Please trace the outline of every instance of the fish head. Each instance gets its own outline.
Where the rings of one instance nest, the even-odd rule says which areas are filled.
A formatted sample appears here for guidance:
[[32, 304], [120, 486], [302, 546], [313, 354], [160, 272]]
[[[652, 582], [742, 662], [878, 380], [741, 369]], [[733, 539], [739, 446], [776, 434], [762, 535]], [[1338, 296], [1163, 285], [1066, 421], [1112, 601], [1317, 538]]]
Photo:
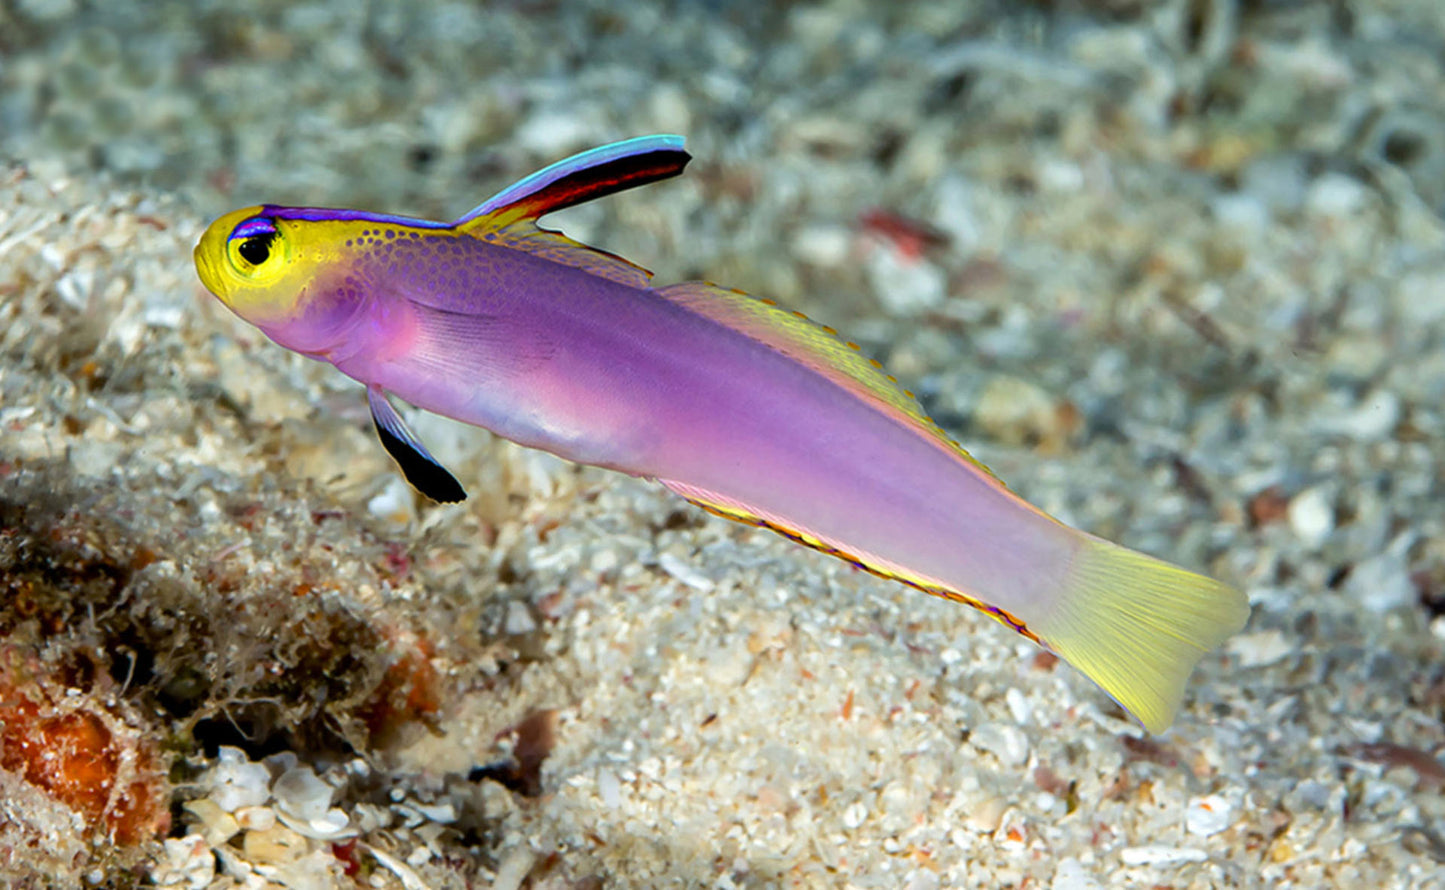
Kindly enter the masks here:
[[200, 279], [209, 291], [241, 318], [261, 326], [298, 316], [308, 291], [306, 285], [315, 278], [319, 257], [307, 240], [312, 240], [297, 222], [267, 215], [265, 207], [253, 206], [224, 215], [209, 226], [194, 249], [194, 258]]
[[238, 316], [256, 326], [281, 345], [310, 354], [326, 352], [358, 309], [354, 292], [332, 286], [337, 271], [346, 269], [352, 224], [287, 217], [285, 209], [268, 206], [245, 207], [218, 218], [206, 230], [193, 251], [199, 279], [212, 294]]

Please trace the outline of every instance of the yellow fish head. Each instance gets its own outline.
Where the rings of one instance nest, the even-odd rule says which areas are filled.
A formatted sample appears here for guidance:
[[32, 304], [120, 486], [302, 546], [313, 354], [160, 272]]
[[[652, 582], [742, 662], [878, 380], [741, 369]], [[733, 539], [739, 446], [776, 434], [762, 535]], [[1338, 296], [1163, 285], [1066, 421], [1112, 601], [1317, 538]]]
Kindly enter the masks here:
[[264, 207], [254, 206], [230, 212], [211, 223], [194, 249], [194, 258], [199, 277], [206, 288], [237, 315], [258, 327], [267, 328], [296, 321], [306, 314], [308, 297], [314, 290], [307, 285], [314, 281], [318, 271], [333, 252], [308, 221], [267, 216]]

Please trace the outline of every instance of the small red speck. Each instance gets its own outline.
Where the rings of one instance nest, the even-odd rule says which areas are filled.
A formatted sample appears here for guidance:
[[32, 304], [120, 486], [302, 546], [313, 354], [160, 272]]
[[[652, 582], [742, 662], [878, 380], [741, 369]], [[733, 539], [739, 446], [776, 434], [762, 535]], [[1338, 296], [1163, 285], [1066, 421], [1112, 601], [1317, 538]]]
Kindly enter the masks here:
[[840, 717], [844, 720], [848, 720], [852, 717], [854, 705], [854, 691], [850, 689], [846, 696], [840, 711]]
[[858, 221], [863, 230], [881, 237], [892, 245], [905, 259], [916, 260], [922, 257], [928, 250], [947, 246], [949, 239], [945, 233], [928, 223], [881, 208], [873, 208], [861, 214]]
[[235, 188], [236, 178], [234, 171], [229, 168], [220, 168], [207, 176], [207, 182], [218, 191], [224, 194], [228, 194]]
[[1255, 528], [1282, 521], [1287, 517], [1290, 499], [1279, 486], [1270, 486], [1251, 497], [1247, 503], [1246, 510], [1251, 526]]
[[1119, 740], [1126, 753], [1126, 761], [1145, 761], [1168, 767], [1179, 766], [1179, 758], [1172, 747], [1156, 740], [1126, 735], [1120, 735]]
[[539, 598], [537, 602], [538, 610], [545, 619], [555, 620], [561, 617], [565, 600], [564, 594], [560, 591], [554, 591]]
[[410, 573], [412, 565], [411, 560], [403, 545], [394, 543], [389, 545], [384, 558], [386, 568], [394, 578], [403, 578]]
[[361, 867], [360, 862], [356, 855], [357, 842], [354, 838], [347, 841], [332, 844], [332, 854], [342, 865], [345, 876], [354, 877], [359, 874]]

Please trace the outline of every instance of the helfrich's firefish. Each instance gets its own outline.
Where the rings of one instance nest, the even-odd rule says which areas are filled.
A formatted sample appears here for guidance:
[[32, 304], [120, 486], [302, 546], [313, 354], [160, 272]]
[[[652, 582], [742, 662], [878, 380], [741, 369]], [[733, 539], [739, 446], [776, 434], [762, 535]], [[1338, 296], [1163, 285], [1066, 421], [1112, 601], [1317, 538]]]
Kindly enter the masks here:
[[221, 216], [206, 230], [194, 253], [200, 279], [227, 307], [282, 346], [325, 362], [365, 385], [377, 433], [411, 484], [437, 502], [464, 499], [463, 486], [431, 456], [388, 401], [389, 395], [573, 461], [651, 478], [707, 511], [777, 532], [875, 573], [982, 610], [1080, 669], [1154, 733], [1169, 727], [1188, 676], [1204, 653], [1241, 628], [1250, 612], [1242, 594], [1224, 584], [1065, 526], [1018, 497], [944, 433], [881, 367], [831, 330], [765, 300], [700, 281], [656, 287], [645, 269], [536, 225], [543, 214], [681, 173], [690, 159], [679, 136], [648, 136], [594, 149], [554, 164], [512, 185], [452, 223], [343, 210], [256, 205]]

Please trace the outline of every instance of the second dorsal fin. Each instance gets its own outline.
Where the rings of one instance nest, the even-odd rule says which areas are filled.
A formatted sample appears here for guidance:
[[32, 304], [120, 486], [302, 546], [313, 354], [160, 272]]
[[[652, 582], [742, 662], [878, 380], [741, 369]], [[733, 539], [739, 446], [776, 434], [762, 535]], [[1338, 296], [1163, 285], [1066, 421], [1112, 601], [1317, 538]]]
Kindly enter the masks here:
[[499, 228], [481, 228], [471, 234], [476, 238], [505, 247], [526, 252], [554, 262], [578, 268], [595, 275], [632, 287], [649, 287], [653, 272], [616, 255], [575, 241], [558, 232], [541, 228], [529, 219], [521, 219]]
[[705, 282], [687, 282], [659, 288], [658, 293], [678, 304], [748, 336], [804, 364], [858, 396], [868, 400], [896, 418], [929, 434], [997, 481], [997, 477], [944, 432], [923, 410], [912, 393], [905, 390], [883, 370], [880, 363], [863, 355], [857, 344], [843, 340], [832, 328], [816, 323], [801, 313], [781, 309], [771, 301]]

